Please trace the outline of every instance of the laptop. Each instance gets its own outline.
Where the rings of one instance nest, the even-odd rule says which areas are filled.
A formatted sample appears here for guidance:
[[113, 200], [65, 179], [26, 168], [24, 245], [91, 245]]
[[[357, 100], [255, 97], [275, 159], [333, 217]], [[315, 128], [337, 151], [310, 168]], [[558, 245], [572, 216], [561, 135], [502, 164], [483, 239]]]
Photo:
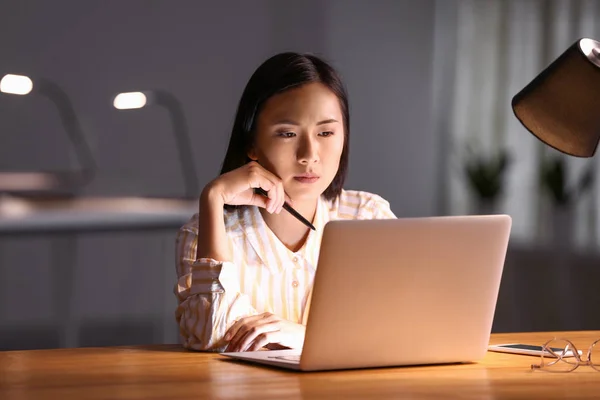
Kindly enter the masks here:
[[512, 222], [509, 215], [486, 215], [482, 216], [458, 216], [376, 220], [331, 221], [325, 225], [302, 349], [221, 353], [227, 357], [296, 370], [308, 371], [473, 362], [482, 358], [487, 351]]

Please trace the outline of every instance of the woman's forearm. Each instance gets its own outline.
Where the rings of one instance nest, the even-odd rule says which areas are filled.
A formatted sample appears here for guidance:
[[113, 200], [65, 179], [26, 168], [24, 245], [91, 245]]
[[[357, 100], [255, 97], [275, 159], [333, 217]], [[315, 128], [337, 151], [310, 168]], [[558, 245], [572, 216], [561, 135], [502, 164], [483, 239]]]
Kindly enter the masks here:
[[211, 258], [218, 261], [232, 261], [231, 249], [227, 237], [223, 214], [223, 205], [222, 197], [209, 184], [203, 191], [200, 197], [199, 204], [198, 246], [197, 247], [197, 258]]

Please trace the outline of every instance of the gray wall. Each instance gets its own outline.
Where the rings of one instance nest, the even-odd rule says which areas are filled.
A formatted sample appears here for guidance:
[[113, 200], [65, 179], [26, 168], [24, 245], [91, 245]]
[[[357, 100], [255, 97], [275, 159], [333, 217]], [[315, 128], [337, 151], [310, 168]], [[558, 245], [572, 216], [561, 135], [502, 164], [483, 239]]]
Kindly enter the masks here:
[[352, 115], [351, 164], [348, 186], [379, 193], [390, 201], [393, 209], [398, 216], [421, 216], [434, 214], [437, 192], [435, 187], [437, 143], [432, 130], [431, 95], [434, 19], [434, 5], [432, 1], [377, 1], [373, 2], [340, 0], [331, 3], [329, 41], [330, 55], [345, 76], [350, 94]]
[[[298, 2], [269, 0], [205, 2], [197, 1], [26, 1], [1, 2], [0, 15], [6, 16], [0, 28], [0, 73], [21, 73], [55, 80], [70, 95], [99, 163], [98, 177], [83, 191], [87, 195], [110, 195], [175, 196], [183, 193], [183, 185], [167, 117], [163, 109], [151, 108], [121, 114], [110, 107], [116, 92], [154, 88], [168, 89], [183, 103], [192, 136], [197, 173], [202, 186], [218, 173], [239, 96], [250, 74], [266, 57], [283, 50], [309, 51], [325, 56], [340, 70], [348, 87], [351, 105], [352, 132], [350, 174], [347, 187], [377, 192], [387, 198], [398, 216], [416, 216], [436, 214], [437, 144], [431, 117], [431, 87], [434, 23], [434, 1], [375, 1], [343, 0]], [[174, 318], [173, 232], [0, 238], [0, 348], [22, 348], [114, 344], [176, 342], [177, 334]], [[17, 97], [1, 95], [0, 100], [0, 169], [68, 168], [76, 166], [52, 104], [34, 96]]]

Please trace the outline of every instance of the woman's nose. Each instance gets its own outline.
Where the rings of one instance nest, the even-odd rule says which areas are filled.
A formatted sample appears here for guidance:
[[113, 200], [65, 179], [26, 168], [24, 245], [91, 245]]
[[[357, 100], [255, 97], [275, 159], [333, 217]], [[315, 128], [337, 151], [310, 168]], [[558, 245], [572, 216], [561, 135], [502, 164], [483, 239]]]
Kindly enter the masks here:
[[309, 138], [304, 138], [301, 142], [298, 148], [297, 153], [297, 158], [299, 162], [305, 164], [309, 164], [314, 163], [318, 161], [318, 144], [315, 139]]

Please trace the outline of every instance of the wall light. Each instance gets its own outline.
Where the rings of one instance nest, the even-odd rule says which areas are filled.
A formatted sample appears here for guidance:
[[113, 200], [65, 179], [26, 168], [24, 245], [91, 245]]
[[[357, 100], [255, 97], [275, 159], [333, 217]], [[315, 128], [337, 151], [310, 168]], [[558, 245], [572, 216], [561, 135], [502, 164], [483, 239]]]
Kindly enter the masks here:
[[113, 106], [117, 109], [122, 110], [134, 109], [138, 109], [144, 107], [147, 103], [147, 99], [146, 95], [142, 92], [131, 92], [127, 93], [121, 93], [116, 96], [113, 102]]
[[33, 82], [29, 77], [21, 75], [7, 74], [0, 81], [0, 92], [10, 94], [25, 95], [31, 92], [33, 86]]
[[196, 198], [200, 195], [200, 191], [192, 151], [191, 141], [189, 137], [187, 124], [181, 103], [171, 94], [163, 90], [147, 90], [149, 91], [127, 92], [117, 94], [113, 100], [113, 105], [116, 109], [125, 110], [139, 109], [146, 106], [153, 105], [157, 105], [166, 108], [170, 116], [177, 147], [180, 159], [180, 165], [184, 180], [186, 198]]

